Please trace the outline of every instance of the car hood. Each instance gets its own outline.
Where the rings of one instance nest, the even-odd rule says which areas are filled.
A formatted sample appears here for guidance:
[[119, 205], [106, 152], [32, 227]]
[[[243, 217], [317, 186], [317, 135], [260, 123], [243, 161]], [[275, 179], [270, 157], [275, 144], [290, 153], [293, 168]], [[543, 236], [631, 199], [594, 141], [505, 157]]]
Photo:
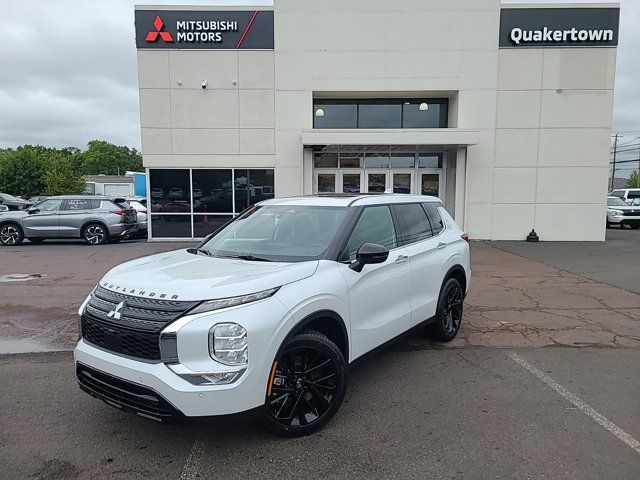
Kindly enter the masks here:
[[261, 262], [210, 257], [204, 255], [188, 253], [185, 249], [145, 257], [124, 263], [110, 270], [100, 281], [100, 285], [108, 289], [140, 297], [159, 298], [194, 301], [229, 297], [253, 293], [295, 282], [313, 275], [317, 268], [319, 261], [312, 261], [292, 263]]

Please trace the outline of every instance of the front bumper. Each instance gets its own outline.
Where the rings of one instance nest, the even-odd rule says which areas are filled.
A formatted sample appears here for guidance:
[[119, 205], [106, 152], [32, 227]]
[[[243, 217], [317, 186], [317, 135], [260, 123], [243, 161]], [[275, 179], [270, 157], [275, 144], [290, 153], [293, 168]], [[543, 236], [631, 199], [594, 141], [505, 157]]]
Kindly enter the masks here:
[[635, 216], [613, 215], [609, 215], [608, 218], [609, 223], [619, 225], [630, 225], [634, 226], [636, 225], [640, 225], [640, 216]]
[[[137, 388], [147, 388], [178, 412], [188, 417], [228, 415], [249, 411], [264, 405], [268, 378], [273, 360], [282, 339], [274, 335], [274, 325], [267, 320], [273, 319], [277, 322], [286, 317], [287, 311], [280, 301], [272, 298], [244, 306], [208, 313], [183, 317], [170, 324], [165, 330], [177, 331], [177, 350], [180, 363], [175, 365], [166, 365], [161, 362], [150, 362], [112, 353], [81, 339], [74, 350], [76, 368], [86, 367], [128, 383]], [[231, 367], [215, 361], [209, 356], [208, 333], [212, 325], [224, 322], [238, 323], [246, 328], [249, 348], [249, 364], [241, 367]], [[187, 376], [200, 374], [225, 372], [245, 368], [244, 373], [234, 383], [218, 385], [197, 385], [188, 380]], [[110, 404], [118, 403], [111, 399]]]

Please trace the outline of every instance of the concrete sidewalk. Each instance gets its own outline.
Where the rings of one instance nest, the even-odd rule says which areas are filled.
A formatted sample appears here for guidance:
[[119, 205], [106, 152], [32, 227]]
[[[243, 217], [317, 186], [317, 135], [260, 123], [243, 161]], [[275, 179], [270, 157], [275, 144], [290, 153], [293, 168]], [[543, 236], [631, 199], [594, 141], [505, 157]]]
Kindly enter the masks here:
[[[560, 268], [522, 256], [542, 251], [547, 245], [515, 244], [521, 250], [516, 254], [505, 251], [503, 242], [486, 243], [472, 242], [472, 278], [461, 334], [452, 343], [433, 345], [417, 333], [402, 341], [406, 348], [416, 348], [486, 346], [492, 347], [585, 346], [640, 347], [640, 294], [572, 273]], [[28, 245], [0, 250], [0, 276], [19, 273], [37, 275], [28, 281], [0, 282], [0, 353], [72, 349], [76, 339], [76, 310], [90, 290], [107, 270], [123, 261], [160, 252], [190, 246], [185, 244], [132, 242], [94, 247], [65, 242], [46, 242], [41, 245]], [[572, 262], [583, 270], [591, 269], [592, 256], [584, 255], [585, 248], [605, 248], [589, 244], [565, 244], [555, 247], [563, 249], [565, 262]], [[640, 264], [640, 248], [632, 248], [617, 259], [621, 268]]]

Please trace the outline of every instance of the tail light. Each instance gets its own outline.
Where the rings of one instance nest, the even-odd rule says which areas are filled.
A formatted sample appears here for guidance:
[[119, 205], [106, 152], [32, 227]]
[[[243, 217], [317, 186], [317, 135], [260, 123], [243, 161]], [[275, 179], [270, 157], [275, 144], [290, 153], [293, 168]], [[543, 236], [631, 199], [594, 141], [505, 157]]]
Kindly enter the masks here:
[[464, 232], [461, 236], [462, 239], [465, 240], [468, 244], [470, 240], [468, 235], [465, 233]]
[[140, 210], [138, 213], [142, 214], [147, 215], [148, 211], [147, 213], [147, 210]]
[[114, 211], [110, 211], [110, 213], [111, 213], [122, 216], [123, 214], [124, 216], [127, 212], [123, 210], [116, 210]]

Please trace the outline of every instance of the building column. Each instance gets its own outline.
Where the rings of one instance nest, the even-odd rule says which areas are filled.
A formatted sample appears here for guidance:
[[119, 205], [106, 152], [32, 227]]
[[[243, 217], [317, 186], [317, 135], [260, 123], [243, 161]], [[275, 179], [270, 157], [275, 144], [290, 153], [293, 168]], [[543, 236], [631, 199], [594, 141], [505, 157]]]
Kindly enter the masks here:
[[456, 156], [456, 167], [455, 190], [455, 210], [454, 218], [459, 226], [464, 230], [466, 230], [466, 220], [465, 216], [466, 208], [466, 169], [467, 147], [461, 147], [457, 149]]

